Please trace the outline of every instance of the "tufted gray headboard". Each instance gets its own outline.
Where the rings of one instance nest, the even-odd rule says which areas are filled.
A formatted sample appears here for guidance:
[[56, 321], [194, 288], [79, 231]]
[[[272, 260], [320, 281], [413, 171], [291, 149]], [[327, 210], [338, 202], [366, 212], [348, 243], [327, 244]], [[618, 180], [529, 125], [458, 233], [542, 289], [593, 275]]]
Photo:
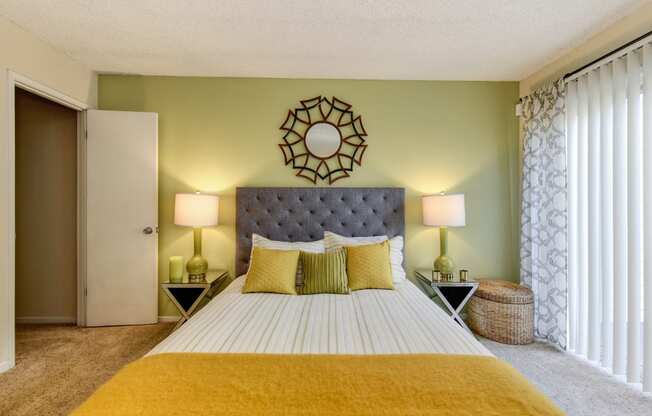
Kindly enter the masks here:
[[321, 239], [325, 230], [352, 237], [359, 236], [387, 235], [391, 238], [398, 235], [404, 235], [404, 188], [296, 188], [246, 187], [236, 189], [236, 276], [242, 275], [247, 271], [251, 247], [251, 234], [255, 233], [271, 239], [283, 241], [312, 241]]

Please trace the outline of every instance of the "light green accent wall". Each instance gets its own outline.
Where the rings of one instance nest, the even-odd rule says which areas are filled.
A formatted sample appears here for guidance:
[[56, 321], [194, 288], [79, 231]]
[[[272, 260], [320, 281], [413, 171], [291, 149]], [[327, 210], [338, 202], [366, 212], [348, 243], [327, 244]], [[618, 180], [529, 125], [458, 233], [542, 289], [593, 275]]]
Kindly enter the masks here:
[[[361, 167], [356, 167], [351, 177], [337, 182], [335, 186], [397, 186], [406, 188], [406, 256], [408, 273], [411, 277], [415, 268], [430, 267], [439, 252], [438, 230], [421, 226], [421, 195], [443, 191], [466, 193], [467, 227], [449, 229], [449, 252], [458, 267], [468, 268], [472, 276], [518, 280], [518, 246], [517, 119], [514, 114], [514, 106], [518, 99], [518, 82], [451, 82], [259, 79], [180, 77], [153, 77], [102, 75], [99, 79], [99, 105], [101, 109], [157, 112], [159, 116], [159, 261], [160, 279], [164, 281], [168, 272], [168, 257], [182, 254], [187, 260], [193, 254], [192, 230], [173, 225], [174, 193], [198, 190], [220, 194], [220, 226], [204, 230], [204, 254], [211, 267], [225, 267], [233, 274], [235, 253], [235, 186], [313, 186], [310, 182], [294, 176], [293, 170], [285, 165], [278, 144], [283, 134], [279, 129], [289, 109], [297, 106], [300, 100], [320, 95], [335, 96], [352, 104], [355, 113], [361, 115], [368, 134], [368, 147]], [[174, 315], [175, 307], [160, 293], [160, 315]]]

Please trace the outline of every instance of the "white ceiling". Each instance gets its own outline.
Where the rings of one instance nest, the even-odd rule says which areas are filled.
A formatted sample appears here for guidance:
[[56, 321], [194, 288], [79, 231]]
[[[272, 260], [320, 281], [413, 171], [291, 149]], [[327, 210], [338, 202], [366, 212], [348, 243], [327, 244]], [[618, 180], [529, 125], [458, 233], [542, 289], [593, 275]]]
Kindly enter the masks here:
[[646, 1], [639, 0], [331, 0], [327, 1], [293, 0], [0, 0], [0, 13], [75, 59], [100, 72], [176, 75], [309, 78], [477, 80], [521, 80]]

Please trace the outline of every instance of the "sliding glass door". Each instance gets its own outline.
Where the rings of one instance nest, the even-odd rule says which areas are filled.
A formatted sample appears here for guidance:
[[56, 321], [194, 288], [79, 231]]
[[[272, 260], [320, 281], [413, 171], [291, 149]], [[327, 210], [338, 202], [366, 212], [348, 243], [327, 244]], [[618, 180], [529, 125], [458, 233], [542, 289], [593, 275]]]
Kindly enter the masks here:
[[569, 298], [568, 322], [569, 350], [596, 363], [633, 383], [642, 383], [645, 391], [652, 392], [652, 46], [645, 45], [567, 82], [568, 204]]

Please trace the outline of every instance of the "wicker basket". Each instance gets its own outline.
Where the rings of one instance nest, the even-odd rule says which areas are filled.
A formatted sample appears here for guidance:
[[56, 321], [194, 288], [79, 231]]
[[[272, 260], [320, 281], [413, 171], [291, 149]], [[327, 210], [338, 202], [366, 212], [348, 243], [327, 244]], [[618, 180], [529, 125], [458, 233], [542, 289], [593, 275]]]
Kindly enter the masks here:
[[529, 288], [510, 282], [502, 280], [496, 280], [478, 279], [479, 287], [469, 302], [467, 309], [469, 326], [475, 333], [498, 342], [509, 344], [527, 344], [533, 342], [534, 334], [533, 324], [534, 316], [534, 304], [533, 293]]

